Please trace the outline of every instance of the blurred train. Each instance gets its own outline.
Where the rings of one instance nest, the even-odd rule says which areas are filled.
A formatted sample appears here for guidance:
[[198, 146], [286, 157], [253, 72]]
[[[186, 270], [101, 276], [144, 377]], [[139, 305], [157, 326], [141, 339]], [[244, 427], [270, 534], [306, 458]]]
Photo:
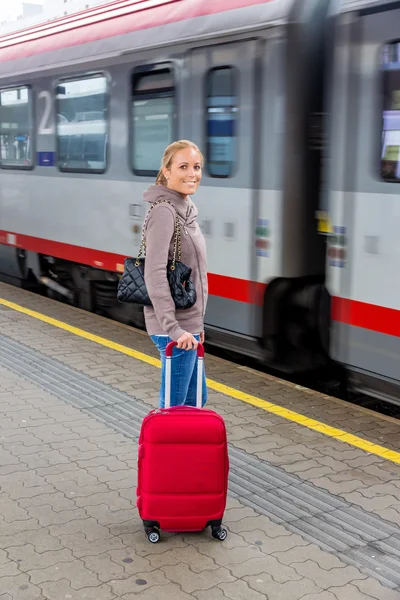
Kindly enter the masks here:
[[310, 369], [332, 359], [347, 367], [352, 388], [393, 402], [400, 399], [400, 84], [400, 2], [366, 0], [121, 0], [0, 37], [0, 271], [2, 280], [26, 287], [38, 285], [84, 309], [102, 312], [138, 326], [144, 325], [141, 307], [117, 304], [116, 289], [125, 257], [137, 253], [145, 207], [141, 200], [142, 191], [154, 181], [164, 147], [174, 139], [189, 138], [205, 150], [206, 162], [202, 185], [195, 197], [208, 247], [210, 297], [206, 317], [208, 343], [247, 354], [285, 372]]

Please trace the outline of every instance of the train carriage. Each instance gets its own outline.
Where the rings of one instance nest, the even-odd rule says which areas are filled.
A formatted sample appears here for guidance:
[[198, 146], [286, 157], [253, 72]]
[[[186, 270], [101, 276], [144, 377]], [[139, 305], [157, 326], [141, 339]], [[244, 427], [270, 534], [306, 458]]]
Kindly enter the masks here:
[[[399, 256], [397, 184], [399, 180], [399, 64], [396, 26], [400, 13], [399, 2], [362, 0], [121, 0], [0, 37], [0, 270], [2, 279], [23, 286], [39, 285], [83, 308], [100, 311], [139, 326], [143, 324], [141, 308], [116, 303], [116, 288], [125, 257], [137, 254], [145, 208], [141, 198], [143, 190], [154, 181], [164, 147], [174, 139], [189, 138], [203, 148], [206, 160], [203, 181], [195, 197], [208, 250], [210, 296], [206, 316], [208, 342], [249, 355], [283, 371], [303, 370], [326, 364], [330, 357], [348, 367], [353, 387], [393, 400], [399, 397], [400, 335], [400, 279], [396, 273]], [[317, 216], [324, 215], [323, 230], [319, 232]]]
[[[315, 339], [307, 357], [301, 339], [293, 355], [283, 350], [290, 347], [290, 328], [284, 312], [294, 314], [294, 339], [302, 320], [296, 316], [295, 295], [311, 286], [307, 307], [300, 302], [299, 311], [314, 315], [318, 309], [324, 269], [324, 242], [317, 234], [314, 217], [318, 199], [310, 184], [317, 175], [319, 150], [305, 151], [309, 113], [318, 110], [322, 92], [321, 29], [329, 2], [322, 0], [227, 0], [223, 2], [196, 0], [123, 0], [4, 37], [0, 42], [0, 90], [3, 149], [1, 163], [1, 263], [3, 273], [17, 282], [31, 277], [74, 299], [80, 306], [117, 312], [137, 323], [141, 317], [133, 307], [115, 307], [115, 284], [125, 256], [137, 253], [143, 216], [142, 191], [154, 181], [164, 146], [176, 138], [189, 138], [206, 151], [206, 167], [202, 185], [196, 197], [208, 246], [210, 296], [206, 318], [208, 341], [258, 356], [268, 353], [268, 360], [292, 368], [315, 353]], [[304, 319], [301, 334], [313, 338], [321, 337], [313, 319]], [[31, 139], [28, 147], [24, 142], [13, 145], [14, 134]]]
[[400, 2], [355, 0], [343, 0], [336, 13], [333, 41], [334, 55], [329, 90], [330, 134], [328, 138], [329, 164], [327, 206], [330, 217], [327, 258], [327, 284], [332, 297], [331, 353], [333, 358], [348, 366], [352, 388], [381, 398], [400, 401], [400, 235]]

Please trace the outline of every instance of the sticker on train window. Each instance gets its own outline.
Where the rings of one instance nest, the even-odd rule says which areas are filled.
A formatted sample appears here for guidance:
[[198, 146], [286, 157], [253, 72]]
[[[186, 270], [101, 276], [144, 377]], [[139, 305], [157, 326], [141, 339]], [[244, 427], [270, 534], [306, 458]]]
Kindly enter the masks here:
[[383, 104], [382, 127], [382, 138], [380, 176], [387, 181], [400, 183], [400, 42], [393, 42], [395, 43], [386, 44], [383, 50], [383, 59], [382, 63], [383, 75]]

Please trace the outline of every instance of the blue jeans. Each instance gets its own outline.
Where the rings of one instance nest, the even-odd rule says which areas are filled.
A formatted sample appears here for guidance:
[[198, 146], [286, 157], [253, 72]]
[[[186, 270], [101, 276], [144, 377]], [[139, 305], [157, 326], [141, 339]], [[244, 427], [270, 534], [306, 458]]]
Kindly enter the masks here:
[[[171, 362], [171, 406], [196, 406], [197, 372], [197, 350], [185, 350], [174, 347]], [[167, 336], [150, 336], [160, 353], [162, 365], [161, 386], [159, 400], [159, 407], [164, 409], [165, 399], [165, 368], [166, 364], [165, 351], [167, 344], [172, 340]], [[207, 392], [205, 371], [203, 368], [202, 405], [203, 407], [207, 401]], [[195, 335], [196, 340], [200, 342], [200, 335]]]

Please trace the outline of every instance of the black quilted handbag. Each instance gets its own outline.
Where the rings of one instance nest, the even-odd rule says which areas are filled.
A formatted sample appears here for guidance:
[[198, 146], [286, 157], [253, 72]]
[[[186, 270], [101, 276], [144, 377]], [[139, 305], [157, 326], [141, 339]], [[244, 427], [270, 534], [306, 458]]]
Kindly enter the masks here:
[[[144, 266], [145, 258], [141, 256], [145, 253], [146, 244], [145, 241], [145, 230], [150, 212], [157, 205], [163, 202], [167, 202], [173, 206], [168, 200], [161, 200], [152, 204], [143, 225], [141, 244], [137, 258], [126, 258], [124, 262], [124, 272], [119, 282], [117, 292], [117, 298], [120, 303], [133, 303], [148, 306], [152, 305], [146, 286], [144, 276]], [[181, 236], [180, 221], [176, 213], [175, 222], [174, 245], [173, 259], [167, 262], [167, 278], [169, 283], [171, 294], [177, 309], [186, 309], [190, 308], [195, 304], [197, 297], [193, 282], [190, 277], [192, 269], [181, 262]]]

